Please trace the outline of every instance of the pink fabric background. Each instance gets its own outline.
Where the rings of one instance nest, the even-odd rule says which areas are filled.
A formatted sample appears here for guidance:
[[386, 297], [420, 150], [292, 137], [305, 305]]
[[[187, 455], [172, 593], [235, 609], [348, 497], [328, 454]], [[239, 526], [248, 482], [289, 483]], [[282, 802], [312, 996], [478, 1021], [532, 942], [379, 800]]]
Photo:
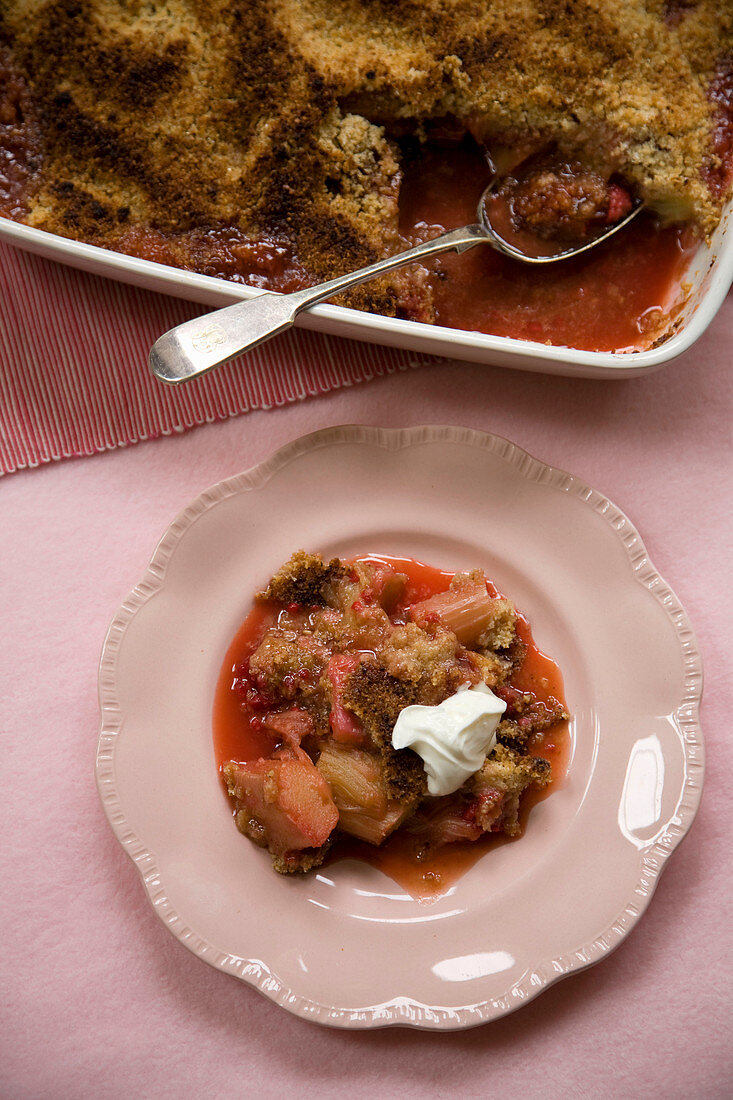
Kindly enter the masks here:
[[291, 331], [185, 386], [161, 386], [148, 369], [148, 354], [153, 343], [166, 330], [206, 311], [206, 307], [89, 274], [12, 247], [0, 238], [0, 476], [62, 458], [92, 455], [108, 449], [179, 432], [256, 409], [268, 409], [430, 361], [436, 357], [343, 339], [333, 339], [311, 331]]
[[[733, 300], [729, 298], [708, 334], [683, 359], [651, 376], [621, 383], [564, 380], [449, 362], [423, 367], [272, 411], [257, 412], [137, 446], [12, 474], [0, 487], [2, 498], [2, 793], [0, 797], [0, 1096], [9, 1098], [266, 1097], [464, 1097], [480, 1095], [532, 1097], [725, 1097], [733, 1091], [730, 880], [732, 739], [730, 555], [731, 395]], [[143, 572], [157, 539], [177, 512], [207, 485], [264, 459], [276, 447], [315, 428], [351, 422], [388, 426], [452, 422], [504, 434], [545, 462], [567, 468], [609, 496], [637, 523], [654, 563], [687, 608], [698, 635], [707, 674], [703, 719], [708, 755], [707, 783], [699, 818], [663, 875], [648, 912], [626, 942], [600, 965], [560, 983], [508, 1019], [467, 1032], [438, 1034], [396, 1030], [354, 1034], [317, 1028], [284, 1012], [244, 985], [206, 966], [175, 941], [151, 911], [135, 871], [106, 824], [93, 781], [97, 730], [96, 665], [108, 622]]]

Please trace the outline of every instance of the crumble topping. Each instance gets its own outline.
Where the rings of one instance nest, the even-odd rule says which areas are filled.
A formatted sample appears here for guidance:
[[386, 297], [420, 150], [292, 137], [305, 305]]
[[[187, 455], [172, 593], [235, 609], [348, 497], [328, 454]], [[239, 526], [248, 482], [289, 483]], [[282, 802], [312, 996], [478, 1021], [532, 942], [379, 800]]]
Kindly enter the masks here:
[[[446, 127], [488, 143], [500, 164], [507, 150], [532, 152], [552, 146], [564, 161], [584, 163], [606, 180], [615, 172], [644, 200], [672, 220], [693, 220], [705, 234], [715, 226], [727, 191], [720, 142], [716, 142], [715, 76], [733, 49], [733, 9], [714, 0], [620, 0], [610, 8], [582, 0], [499, 0], [490, 4], [467, 0], [207, 0], [132, 0], [4, 0], [0, 13], [0, 40], [28, 86], [31, 104], [29, 124], [39, 129], [42, 157], [25, 194], [23, 220], [48, 231], [198, 270], [218, 270], [244, 253], [275, 289], [325, 279], [400, 249], [398, 218], [402, 136], [424, 139]], [[416, 272], [395, 274], [349, 292], [348, 303], [383, 313], [432, 319], [431, 291]], [[297, 263], [277, 266], [287, 252]]]
[[274, 600], [284, 604], [327, 605], [332, 594], [329, 590], [333, 582], [337, 581], [343, 577], [345, 571], [339, 559], [333, 559], [327, 564], [317, 555], [309, 555], [302, 551], [298, 551], [281, 568], [270, 581], [266, 590], [257, 597], [261, 600]]

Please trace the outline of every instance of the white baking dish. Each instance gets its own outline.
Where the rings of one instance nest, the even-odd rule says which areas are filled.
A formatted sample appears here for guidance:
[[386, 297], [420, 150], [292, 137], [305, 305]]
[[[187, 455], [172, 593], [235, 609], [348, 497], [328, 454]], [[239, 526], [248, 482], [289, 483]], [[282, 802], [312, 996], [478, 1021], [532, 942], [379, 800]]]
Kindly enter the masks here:
[[[565, 376], [600, 378], [626, 378], [654, 371], [683, 353], [701, 336], [714, 317], [733, 281], [733, 226], [731, 222], [733, 203], [729, 204], [709, 246], [702, 245], [691, 262], [687, 277], [690, 289], [673, 334], [663, 344], [645, 351], [618, 353], [590, 352], [391, 318], [326, 304], [300, 316], [297, 325], [333, 335], [404, 348], [412, 351]], [[0, 217], [0, 238], [25, 250], [92, 273], [215, 308], [258, 295], [261, 291], [223, 280], [143, 260], [67, 239]]]

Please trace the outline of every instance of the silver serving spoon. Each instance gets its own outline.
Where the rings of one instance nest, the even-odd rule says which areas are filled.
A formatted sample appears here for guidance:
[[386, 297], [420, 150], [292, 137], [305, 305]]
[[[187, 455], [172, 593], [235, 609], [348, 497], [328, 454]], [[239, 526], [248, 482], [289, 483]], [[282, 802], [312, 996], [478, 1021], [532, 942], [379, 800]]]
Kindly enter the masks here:
[[[150, 369], [161, 381], [172, 384], [188, 381], [263, 343], [293, 326], [298, 313], [357, 285], [409, 263], [418, 262], [447, 251], [461, 253], [478, 244], [488, 244], [499, 251], [525, 263], [537, 265], [555, 263], [589, 251], [624, 228], [644, 207], [640, 200], [625, 217], [602, 230], [589, 241], [570, 247], [542, 240], [527, 231], [512, 232], [505, 208], [494, 194], [496, 180], [482, 193], [477, 210], [478, 222], [446, 233], [410, 249], [335, 279], [288, 294], [265, 292], [255, 298], [237, 303], [180, 324], [161, 336], [152, 347], [149, 358]], [[510, 232], [516, 244], [501, 235], [491, 220], [497, 216], [507, 224], [503, 232]]]

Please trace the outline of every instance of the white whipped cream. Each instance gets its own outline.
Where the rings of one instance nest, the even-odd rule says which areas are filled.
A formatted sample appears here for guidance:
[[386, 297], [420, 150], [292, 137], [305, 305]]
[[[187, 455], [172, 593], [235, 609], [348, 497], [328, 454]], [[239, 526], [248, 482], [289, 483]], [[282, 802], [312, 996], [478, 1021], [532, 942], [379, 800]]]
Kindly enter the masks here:
[[423, 758], [429, 794], [435, 796], [448, 795], [460, 788], [467, 779], [481, 768], [486, 756], [496, 744], [496, 729], [507, 705], [499, 699], [484, 683], [470, 687], [461, 687], [455, 694], [436, 706], [411, 705], [405, 708], [399, 713], [392, 735], [392, 743], [395, 749], [410, 748]]

